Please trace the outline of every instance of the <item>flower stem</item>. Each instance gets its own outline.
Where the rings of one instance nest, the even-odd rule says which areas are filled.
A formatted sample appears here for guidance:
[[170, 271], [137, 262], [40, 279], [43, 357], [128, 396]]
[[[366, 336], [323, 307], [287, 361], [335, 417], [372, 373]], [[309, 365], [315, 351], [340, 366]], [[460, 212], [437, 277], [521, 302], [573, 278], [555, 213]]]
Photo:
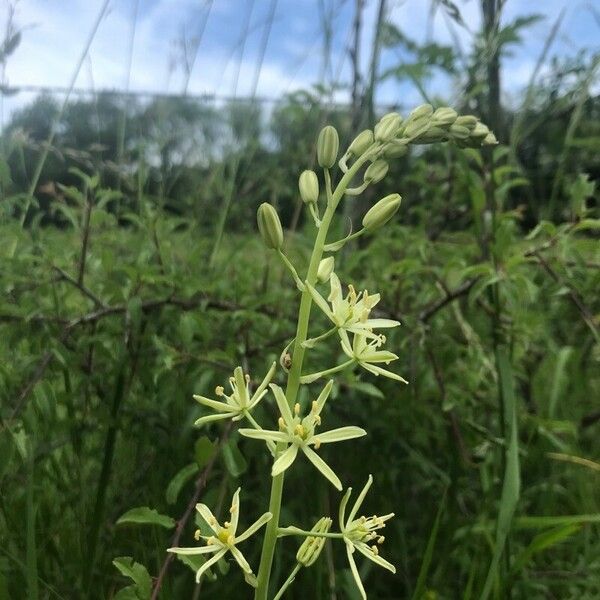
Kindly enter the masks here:
[[[317, 234], [308, 269], [306, 280], [311, 286], [316, 284], [318, 267], [323, 253], [328, 231], [338, 204], [351, 180], [361, 167], [380, 146], [374, 144], [372, 151], [368, 151], [359, 158], [342, 178], [333, 193], [329, 171], [325, 169], [325, 176], [327, 196], [327, 207]], [[284, 472], [272, 478], [269, 511], [273, 516], [266, 527], [257, 579], [257, 586], [255, 594], [255, 600], [267, 600], [268, 589], [277, 538], [284, 481]], [[288, 379], [285, 394], [290, 407], [294, 406], [299, 388], [305, 350], [303, 343], [307, 338], [312, 298], [306, 286], [302, 293], [298, 317], [297, 328], [292, 357], [292, 365], [288, 375]], [[277, 446], [276, 455], [286, 448], [286, 444], [280, 442]]]
[[287, 589], [293, 582], [297, 574], [300, 570], [302, 566], [300, 563], [297, 563], [287, 579], [277, 593], [273, 600], [280, 600]]

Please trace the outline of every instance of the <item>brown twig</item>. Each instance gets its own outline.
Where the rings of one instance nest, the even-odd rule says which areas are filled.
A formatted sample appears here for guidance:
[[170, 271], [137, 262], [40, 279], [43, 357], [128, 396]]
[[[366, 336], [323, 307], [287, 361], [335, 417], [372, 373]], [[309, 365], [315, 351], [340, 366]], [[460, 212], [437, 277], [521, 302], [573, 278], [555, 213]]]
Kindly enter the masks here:
[[[219, 451], [227, 440], [232, 428], [233, 423], [229, 422], [221, 435], [215, 452], [209, 462], [205, 467], [196, 480], [194, 492], [181, 518], [178, 520], [174, 536], [171, 540], [170, 547], [177, 547], [186, 526], [191, 516], [215, 464]], [[154, 583], [151, 600], [157, 600], [163, 583], [170, 565], [174, 558], [174, 554], [167, 553], [161, 567], [158, 575]]]

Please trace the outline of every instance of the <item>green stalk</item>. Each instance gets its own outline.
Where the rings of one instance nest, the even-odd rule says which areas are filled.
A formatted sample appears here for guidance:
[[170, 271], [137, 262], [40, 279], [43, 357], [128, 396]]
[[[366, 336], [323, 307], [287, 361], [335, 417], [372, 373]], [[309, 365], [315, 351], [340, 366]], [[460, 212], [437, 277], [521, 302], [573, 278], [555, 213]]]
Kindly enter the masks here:
[[[323, 254], [328, 231], [337, 206], [353, 177], [379, 146], [373, 146], [371, 150], [366, 152], [357, 160], [340, 181], [332, 194], [329, 172], [325, 170], [325, 175], [327, 191], [327, 206], [314, 245], [307, 273], [306, 280], [312, 285], [316, 284], [318, 267]], [[267, 523], [257, 578], [257, 588], [255, 594], [255, 600], [267, 600], [267, 596], [272, 565], [277, 538], [284, 481], [284, 472], [273, 478], [270, 497], [269, 510], [274, 517]], [[303, 343], [307, 338], [312, 300], [310, 293], [306, 287], [302, 293], [298, 317], [297, 331], [292, 356], [292, 364], [288, 377], [286, 392], [286, 397], [291, 408], [295, 404], [300, 382], [305, 350]], [[277, 445], [276, 455], [287, 447], [283, 442]]]

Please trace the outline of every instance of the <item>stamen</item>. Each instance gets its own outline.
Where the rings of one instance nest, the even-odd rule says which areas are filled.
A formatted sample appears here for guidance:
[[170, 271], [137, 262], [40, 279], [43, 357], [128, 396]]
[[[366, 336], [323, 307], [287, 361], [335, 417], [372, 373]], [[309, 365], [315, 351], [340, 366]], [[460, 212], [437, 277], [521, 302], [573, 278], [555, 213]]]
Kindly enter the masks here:
[[278, 422], [278, 423], [280, 430], [284, 430], [286, 429], [286, 425], [284, 420], [283, 417], [279, 417]]
[[314, 438], [314, 446], [315, 450], [319, 450], [320, 446], [321, 446], [321, 442], [318, 438]]
[[294, 407], [294, 413], [297, 415], [299, 415], [300, 411], [300, 404], [298, 403], [296, 403]]
[[316, 400], [315, 399], [312, 403], [312, 407], [311, 410], [316, 413], [318, 410], [318, 404]]
[[230, 522], [226, 521], [224, 523], [224, 527], [227, 528], [231, 527], [230, 526]]
[[370, 547], [374, 555], [377, 556], [379, 553], [378, 547], [374, 545]]
[[201, 537], [201, 532], [198, 528], [194, 533], [194, 539], [197, 541], [199, 541]]
[[249, 374], [245, 374], [245, 380], [247, 384], [250, 382], [250, 376]]
[[378, 544], [383, 544], [385, 540], [385, 537], [384, 536], [380, 536], [378, 539]]
[[218, 396], [223, 396], [224, 394], [224, 390], [223, 386], [217, 386], [215, 389], [215, 394]]

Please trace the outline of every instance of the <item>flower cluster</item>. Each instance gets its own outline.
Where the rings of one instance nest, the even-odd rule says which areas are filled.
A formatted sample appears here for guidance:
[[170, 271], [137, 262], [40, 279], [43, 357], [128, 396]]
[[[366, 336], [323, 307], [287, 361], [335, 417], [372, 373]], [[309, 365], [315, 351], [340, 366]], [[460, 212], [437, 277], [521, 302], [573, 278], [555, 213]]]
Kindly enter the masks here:
[[[336, 129], [328, 125], [321, 130], [317, 144], [317, 162], [323, 173], [323, 188], [315, 171], [303, 171], [298, 182], [298, 192], [318, 231], [306, 274], [302, 278], [286, 253], [284, 230], [275, 208], [268, 203], [261, 204], [257, 212], [258, 229], [265, 246], [274, 251], [290, 273], [301, 296], [296, 335], [284, 350], [282, 365], [287, 375], [286, 392], [274, 382], [276, 366], [274, 362], [259, 385], [252, 394], [249, 376], [238, 366], [230, 379], [231, 393], [227, 394], [222, 386], [216, 387], [217, 400], [201, 396], [194, 396], [199, 403], [213, 411], [195, 421], [198, 426], [222, 419], [246, 420], [250, 426], [238, 430], [243, 437], [265, 442], [273, 457], [271, 469], [272, 485], [269, 509], [242, 534], [237, 534], [239, 518], [239, 489], [233, 494], [230, 522], [219, 523], [206, 504], [197, 504], [197, 510], [212, 532], [206, 537], [198, 530], [196, 540], [205, 540], [205, 545], [195, 548], [170, 548], [170, 552], [181, 554], [213, 554], [196, 572], [197, 581], [214, 564], [230, 553], [243, 571], [247, 582], [256, 587], [255, 600], [266, 600], [276, 544], [279, 537], [292, 535], [305, 537], [298, 551], [294, 568], [272, 600], [280, 600], [300, 570], [315, 563], [328, 539], [344, 542], [350, 568], [361, 597], [368, 598], [355, 561], [357, 551], [375, 564], [395, 574], [395, 567], [379, 555], [379, 548], [385, 539], [381, 532], [393, 514], [366, 516], [358, 514], [374, 479], [370, 477], [346, 516], [346, 510], [352, 491], [349, 487], [341, 500], [339, 511], [339, 531], [330, 531], [332, 518], [322, 516], [309, 532], [294, 526], [281, 528], [278, 522], [281, 508], [284, 474], [301, 454], [340, 492], [343, 488], [340, 478], [320, 455], [320, 446], [364, 437], [368, 433], [360, 427], [352, 425], [321, 431], [322, 414], [334, 387], [330, 378], [306, 411], [298, 401], [298, 391], [301, 386], [357, 366], [371, 374], [407, 383], [400, 375], [384, 367], [399, 358], [396, 354], [383, 348], [386, 338], [380, 331], [398, 327], [400, 322], [373, 313], [380, 300], [380, 294], [358, 291], [351, 285], [344, 289], [337, 273], [333, 254], [351, 240], [363, 235], [374, 235], [394, 217], [402, 204], [400, 194], [389, 194], [374, 204], [363, 216], [361, 228], [340, 240], [328, 241], [327, 236], [338, 205], [344, 197], [356, 196], [388, 174], [389, 160], [403, 156], [410, 145], [449, 141], [465, 148], [497, 144], [494, 134], [473, 115], [459, 116], [453, 109], [425, 104], [418, 107], [404, 119], [396, 112], [385, 115], [373, 129], [361, 131], [338, 161], [339, 137]], [[346, 361], [309, 373], [305, 373], [304, 354], [331, 337], [335, 338]], [[257, 578], [238, 546], [266, 524], [259, 572]], [[261, 426], [252, 413], [270, 391], [275, 400], [277, 425], [270, 428]], [[328, 320], [328, 329], [317, 337], [307, 338], [313, 302]], [[334, 188], [331, 171], [337, 162], [342, 177]], [[317, 286], [329, 283], [329, 293], [326, 299]], [[362, 171], [362, 183], [351, 186]]]

